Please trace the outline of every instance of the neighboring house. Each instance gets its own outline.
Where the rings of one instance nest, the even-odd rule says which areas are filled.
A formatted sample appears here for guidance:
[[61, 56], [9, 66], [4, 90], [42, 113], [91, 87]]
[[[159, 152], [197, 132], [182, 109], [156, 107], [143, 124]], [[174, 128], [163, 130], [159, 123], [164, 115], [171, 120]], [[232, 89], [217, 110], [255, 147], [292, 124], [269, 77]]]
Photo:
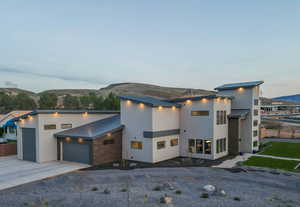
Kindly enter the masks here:
[[0, 141], [15, 140], [17, 135], [16, 132], [16, 126], [13, 120], [14, 119], [17, 117], [21, 116], [30, 112], [31, 111], [12, 111], [7, 114], [1, 115], [0, 120], [0, 131], [1, 129]]
[[57, 160], [62, 160], [86, 163], [93, 165], [124, 159], [143, 162], [154, 163], [178, 157], [187, 157], [209, 159], [217, 159], [230, 154], [235, 155], [242, 152], [251, 153], [258, 150], [259, 141], [258, 136], [258, 131], [260, 123], [260, 105], [259, 96], [260, 86], [264, 81], [257, 81], [233, 84], [226, 84], [216, 88], [216, 95], [186, 97], [169, 100], [161, 100], [149, 97], [121, 96], [121, 113], [112, 111], [94, 111], [40, 110], [29, 113], [18, 119], [18, 158], [31, 161], [42, 162]]

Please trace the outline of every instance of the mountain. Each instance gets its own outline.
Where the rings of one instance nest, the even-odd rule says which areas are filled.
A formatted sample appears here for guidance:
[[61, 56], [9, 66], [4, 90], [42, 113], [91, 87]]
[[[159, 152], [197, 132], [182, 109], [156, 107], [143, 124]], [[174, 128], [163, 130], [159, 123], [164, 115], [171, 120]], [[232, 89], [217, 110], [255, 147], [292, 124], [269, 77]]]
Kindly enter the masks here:
[[262, 106], [266, 105], [270, 105], [275, 104], [275, 105], [279, 103], [280, 102], [281, 104], [288, 105], [300, 104], [296, 102], [282, 100], [278, 100], [270, 98], [260, 97], [261, 103]]
[[287, 101], [296, 102], [300, 102], [300, 94], [298, 94], [294, 95], [284, 96], [273, 98], [275, 100]]
[[207, 90], [199, 89], [184, 88], [166, 87], [155, 85], [140, 83], [119, 83], [115, 84], [112, 84], [104, 88], [96, 89], [56, 89], [43, 91], [39, 93], [35, 93], [30, 91], [25, 90], [16, 88], [0, 88], [0, 92], [3, 92], [9, 95], [16, 95], [20, 93], [25, 93], [31, 97], [35, 100], [38, 100], [40, 95], [45, 92], [52, 93], [56, 94], [58, 97], [62, 97], [68, 94], [75, 96], [80, 96], [87, 95], [90, 93], [95, 93], [98, 95], [107, 95], [112, 92], [117, 95], [121, 95], [142, 96], [148, 96], [165, 99], [170, 98], [189, 96], [206, 95], [213, 94], [216, 92]]

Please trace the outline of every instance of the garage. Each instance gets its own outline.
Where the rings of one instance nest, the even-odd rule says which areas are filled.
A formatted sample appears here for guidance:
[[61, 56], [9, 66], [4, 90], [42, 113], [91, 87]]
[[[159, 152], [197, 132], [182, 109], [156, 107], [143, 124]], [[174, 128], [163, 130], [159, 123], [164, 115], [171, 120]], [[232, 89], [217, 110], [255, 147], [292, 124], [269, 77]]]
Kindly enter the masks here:
[[62, 150], [63, 155], [62, 157], [64, 161], [77, 162], [87, 164], [91, 164], [91, 145], [89, 141], [82, 143], [74, 142], [76, 141], [70, 142], [64, 141], [62, 147], [63, 145], [63, 152]]
[[35, 162], [36, 160], [36, 133], [35, 128], [22, 128], [22, 146], [23, 156], [23, 160], [31, 161]]

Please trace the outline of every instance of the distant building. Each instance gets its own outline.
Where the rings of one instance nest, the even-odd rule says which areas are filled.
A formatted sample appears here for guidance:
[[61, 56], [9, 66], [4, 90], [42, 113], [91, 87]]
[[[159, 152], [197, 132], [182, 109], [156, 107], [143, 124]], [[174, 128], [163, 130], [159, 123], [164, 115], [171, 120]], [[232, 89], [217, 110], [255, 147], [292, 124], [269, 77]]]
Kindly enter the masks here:
[[295, 102], [283, 101], [274, 100], [270, 99], [262, 98], [261, 101], [262, 102], [261, 106], [261, 110], [262, 114], [287, 114], [300, 113], [300, 103]]

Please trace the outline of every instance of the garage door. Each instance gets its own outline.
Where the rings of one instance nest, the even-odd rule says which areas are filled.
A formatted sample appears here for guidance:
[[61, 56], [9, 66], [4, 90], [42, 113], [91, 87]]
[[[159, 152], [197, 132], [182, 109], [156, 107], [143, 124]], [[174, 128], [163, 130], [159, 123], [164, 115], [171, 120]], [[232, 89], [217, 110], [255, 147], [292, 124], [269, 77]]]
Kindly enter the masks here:
[[33, 128], [22, 128], [22, 137], [23, 155], [23, 160], [32, 161], [36, 162], [36, 136], [35, 129]]
[[80, 143], [74, 142], [64, 142], [63, 145], [63, 160], [67, 161], [83, 163], [88, 164], [92, 163], [90, 158], [91, 156], [90, 143], [88, 142]]

